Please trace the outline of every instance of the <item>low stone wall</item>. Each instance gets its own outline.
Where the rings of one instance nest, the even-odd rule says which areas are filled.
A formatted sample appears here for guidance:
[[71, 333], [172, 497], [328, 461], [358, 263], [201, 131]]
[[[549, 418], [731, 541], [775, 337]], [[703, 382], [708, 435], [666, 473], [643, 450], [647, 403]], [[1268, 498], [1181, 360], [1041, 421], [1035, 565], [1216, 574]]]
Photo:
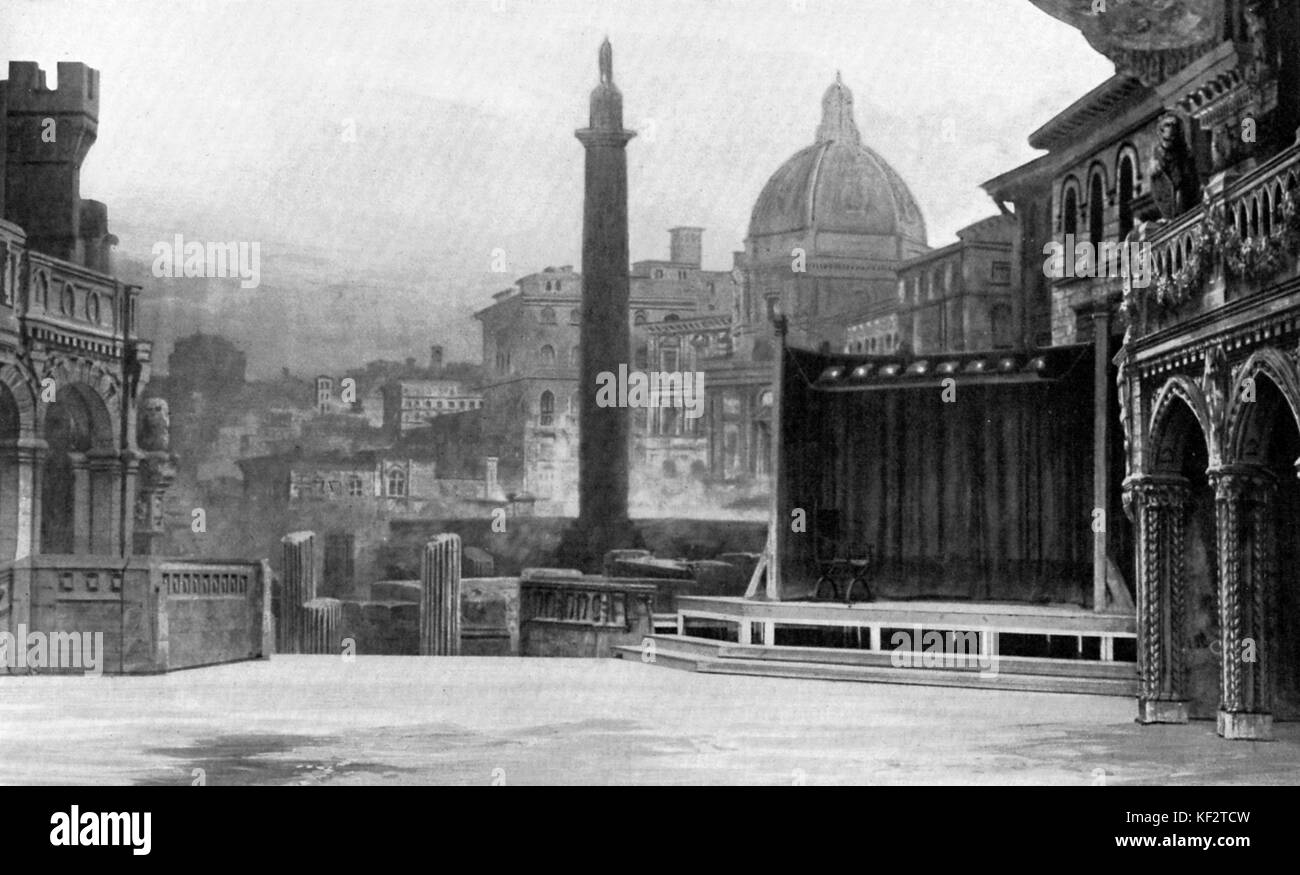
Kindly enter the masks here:
[[657, 581], [638, 582], [598, 576], [559, 576], [552, 573], [536, 573], [530, 569], [525, 571], [520, 583], [520, 654], [524, 656], [589, 657], [610, 657], [617, 646], [640, 644], [653, 630]]
[[[0, 660], [0, 672], [24, 673], [50, 671], [143, 674], [271, 656], [274, 636], [269, 590], [270, 572], [267, 562], [206, 562], [147, 557], [44, 555], [21, 559], [0, 567], [0, 629], [24, 656], [10, 666], [11, 652]], [[28, 635], [63, 648], [59, 654], [47, 651], [42, 665], [26, 659]], [[100, 641], [93, 655], [97, 666], [87, 665], [89, 654], [82, 650], [79, 664], [65, 664], [64, 657], [75, 655], [73, 636], [77, 643]]]
[[[417, 580], [378, 581], [370, 586], [370, 598], [365, 600], [343, 600], [342, 607], [341, 637], [353, 639], [357, 655], [415, 655], [419, 653], [419, 613], [421, 586]], [[519, 654], [519, 583], [517, 577], [499, 578], [463, 578], [462, 585], [461, 655], [473, 656], [506, 656]]]

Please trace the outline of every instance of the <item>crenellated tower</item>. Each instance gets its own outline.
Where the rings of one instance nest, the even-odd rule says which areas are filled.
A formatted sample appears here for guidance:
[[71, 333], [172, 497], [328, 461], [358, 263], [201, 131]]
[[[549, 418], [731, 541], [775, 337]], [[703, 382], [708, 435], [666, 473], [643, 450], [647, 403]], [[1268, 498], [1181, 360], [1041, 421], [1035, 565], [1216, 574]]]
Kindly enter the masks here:
[[80, 198], [80, 169], [97, 136], [99, 105], [99, 72], [80, 62], [59, 62], [57, 90], [46, 88], [45, 74], [35, 62], [10, 62], [7, 81], [0, 83], [0, 107], [3, 111], [3, 181], [0, 185], [0, 198], [4, 218], [24, 228], [30, 248], [107, 273], [111, 270], [108, 254], [112, 240], [107, 231], [107, 209], [103, 203]]

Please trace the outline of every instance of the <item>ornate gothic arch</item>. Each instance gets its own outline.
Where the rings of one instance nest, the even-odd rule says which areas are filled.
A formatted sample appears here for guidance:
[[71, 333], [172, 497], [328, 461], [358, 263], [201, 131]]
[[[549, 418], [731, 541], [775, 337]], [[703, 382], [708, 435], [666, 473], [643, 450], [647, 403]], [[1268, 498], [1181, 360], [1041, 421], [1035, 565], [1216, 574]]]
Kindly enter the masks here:
[[1148, 431], [1148, 445], [1151, 451], [1147, 454], [1146, 473], [1168, 473], [1169, 461], [1168, 451], [1172, 451], [1172, 458], [1181, 460], [1183, 442], [1187, 436], [1167, 433], [1169, 415], [1176, 409], [1175, 403], [1180, 403], [1186, 406], [1197, 421], [1212, 465], [1218, 454], [1218, 448], [1213, 441], [1213, 418], [1202, 389], [1193, 379], [1184, 375], [1177, 375], [1170, 378], [1155, 395]]
[[29, 370], [20, 362], [13, 362], [0, 365], [0, 382], [6, 386], [14, 399], [18, 415], [18, 436], [29, 437], [36, 433], [39, 413], [36, 392], [37, 382]]
[[1254, 381], [1259, 375], [1267, 376], [1280, 392], [1300, 429], [1300, 380], [1297, 376], [1296, 366], [1288, 356], [1274, 348], [1263, 348], [1254, 352], [1241, 367], [1232, 383], [1225, 425], [1224, 457], [1227, 462], [1243, 461], [1246, 454], [1246, 444], [1256, 420], [1257, 404], [1246, 395], [1247, 380]]
[[[55, 356], [46, 362], [41, 378], [53, 378], [56, 395], [70, 391], [83, 402], [90, 417], [94, 441], [101, 446], [115, 446], [119, 440], [121, 409], [121, 382], [101, 364], [88, 359], [65, 356]], [[39, 401], [37, 423], [43, 432], [47, 404]], [[39, 389], [39, 380], [35, 383]]]

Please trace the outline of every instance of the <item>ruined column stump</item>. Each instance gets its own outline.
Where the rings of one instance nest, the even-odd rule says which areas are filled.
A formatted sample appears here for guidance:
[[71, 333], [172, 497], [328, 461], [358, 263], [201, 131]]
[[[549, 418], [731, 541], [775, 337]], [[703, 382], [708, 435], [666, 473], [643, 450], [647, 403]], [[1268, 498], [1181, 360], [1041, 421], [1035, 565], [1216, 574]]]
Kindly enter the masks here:
[[341, 649], [342, 601], [332, 598], [316, 598], [302, 604], [301, 621], [301, 652], [306, 654], [329, 655], [340, 655]]
[[420, 612], [420, 655], [460, 655], [462, 553], [460, 536], [453, 534], [444, 534], [436, 537], [426, 545], [422, 554], [421, 569], [422, 594]]
[[278, 629], [277, 651], [283, 653], [302, 653], [303, 606], [316, 598], [315, 537], [314, 532], [304, 531], [289, 534], [282, 538], [282, 580]]

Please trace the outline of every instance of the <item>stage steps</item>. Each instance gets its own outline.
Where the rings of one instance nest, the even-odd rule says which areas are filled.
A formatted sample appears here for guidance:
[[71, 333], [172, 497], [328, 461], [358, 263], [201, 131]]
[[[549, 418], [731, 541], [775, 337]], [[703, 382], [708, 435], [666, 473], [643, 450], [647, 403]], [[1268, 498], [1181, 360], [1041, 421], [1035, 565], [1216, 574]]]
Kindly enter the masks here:
[[616, 657], [704, 673], [743, 675], [873, 683], [886, 683], [1135, 697], [1137, 688], [1136, 669], [1134, 663], [1005, 656], [997, 657], [996, 672], [986, 658], [983, 671], [975, 655], [955, 665], [924, 667], [925, 654], [902, 654], [913, 661], [907, 666], [895, 666], [893, 652], [812, 647], [768, 646], [656, 633], [640, 646], [616, 647]]

